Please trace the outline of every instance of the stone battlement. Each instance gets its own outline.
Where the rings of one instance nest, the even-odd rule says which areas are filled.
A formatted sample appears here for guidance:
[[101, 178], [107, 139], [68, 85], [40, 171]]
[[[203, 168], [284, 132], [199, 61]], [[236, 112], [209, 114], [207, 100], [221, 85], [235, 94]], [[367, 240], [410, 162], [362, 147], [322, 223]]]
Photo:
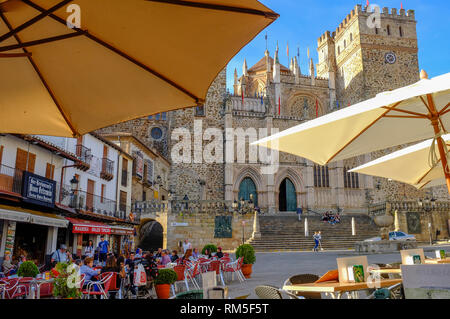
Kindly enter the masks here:
[[[372, 7], [368, 6], [356, 5], [354, 9], [349, 13], [336, 29], [333, 33], [327, 31], [318, 38], [318, 47], [330, 40], [334, 40], [338, 35], [345, 31], [350, 22], [354, 17], [359, 16], [368, 17], [376, 11], [380, 7]], [[404, 21], [406, 20], [415, 21], [415, 10], [409, 10], [393, 8], [390, 9], [386, 7], [383, 7], [380, 13], [380, 17], [383, 18], [400, 19]]]

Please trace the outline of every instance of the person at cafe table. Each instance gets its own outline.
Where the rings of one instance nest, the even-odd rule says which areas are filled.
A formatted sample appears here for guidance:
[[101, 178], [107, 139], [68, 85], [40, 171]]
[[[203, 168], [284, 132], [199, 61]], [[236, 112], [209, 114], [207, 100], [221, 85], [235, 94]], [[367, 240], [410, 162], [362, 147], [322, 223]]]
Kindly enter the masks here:
[[54, 265], [57, 263], [61, 262], [65, 263], [71, 261], [72, 261], [72, 257], [70, 253], [67, 251], [67, 247], [65, 244], [61, 244], [59, 249], [54, 252], [51, 258], [51, 264]]
[[93, 269], [93, 267], [94, 259], [90, 257], [86, 257], [83, 264], [80, 268], [80, 275], [86, 274], [85, 275], [85, 285], [91, 281], [92, 281], [92, 278], [98, 276], [102, 270], [98, 269], [97, 270]]

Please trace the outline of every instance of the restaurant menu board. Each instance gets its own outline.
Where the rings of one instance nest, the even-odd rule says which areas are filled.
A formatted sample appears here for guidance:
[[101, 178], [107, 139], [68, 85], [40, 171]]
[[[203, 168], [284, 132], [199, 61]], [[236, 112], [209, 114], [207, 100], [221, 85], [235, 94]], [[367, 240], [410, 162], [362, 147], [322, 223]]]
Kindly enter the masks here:
[[12, 221], [8, 221], [8, 226], [7, 230], [6, 239], [5, 252], [8, 251], [10, 252], [11, 256], [13, 256], [14, 244], [15, 235], [16, 227], [16, 222]]

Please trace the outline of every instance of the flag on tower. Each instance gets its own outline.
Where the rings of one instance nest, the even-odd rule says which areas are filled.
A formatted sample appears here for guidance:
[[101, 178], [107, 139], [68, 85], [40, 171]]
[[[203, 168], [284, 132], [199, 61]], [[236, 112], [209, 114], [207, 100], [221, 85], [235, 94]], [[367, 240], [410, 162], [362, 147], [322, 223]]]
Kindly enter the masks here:
[[244, 91], [245, 90], [241, 89], [242, 101], [242, 108], [244, 105]]
[[289, 45], [287, 42], [287, 55], [289, 61]]
[[367, 0], [367, 5], [366, 3], [367, 7], [370, 5], [369, 0]]
[[297, 54], [298, 60], [300, 56], [300, 49], [298, 46]]
[[401, 1], [401, 9], [403, 9], [403, 5]]
[[261, 105], [263, 105], [263, 94], [260, 94], [260, 97]]
[[307, 51], [307, 55], [309, 61], [310, 58], [310, 51], [308, 46]]

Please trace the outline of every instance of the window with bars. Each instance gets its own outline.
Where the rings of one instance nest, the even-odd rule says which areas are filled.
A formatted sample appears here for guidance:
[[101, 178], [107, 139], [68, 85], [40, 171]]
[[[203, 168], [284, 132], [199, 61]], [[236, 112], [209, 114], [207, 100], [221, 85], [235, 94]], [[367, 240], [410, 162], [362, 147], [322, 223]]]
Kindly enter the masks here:
[[344, 188], [358, 189], [359, 187], [359, 175], [358, 173], [350, 172], [348, 171], [352, 168], [344, 167]]
[[321, 187], [328, 188], [330, 187], [329, 178], [329, 170], [328, 166], [323, 166], [315, 165], [314, 168], [314, 186], [317, 187]]

